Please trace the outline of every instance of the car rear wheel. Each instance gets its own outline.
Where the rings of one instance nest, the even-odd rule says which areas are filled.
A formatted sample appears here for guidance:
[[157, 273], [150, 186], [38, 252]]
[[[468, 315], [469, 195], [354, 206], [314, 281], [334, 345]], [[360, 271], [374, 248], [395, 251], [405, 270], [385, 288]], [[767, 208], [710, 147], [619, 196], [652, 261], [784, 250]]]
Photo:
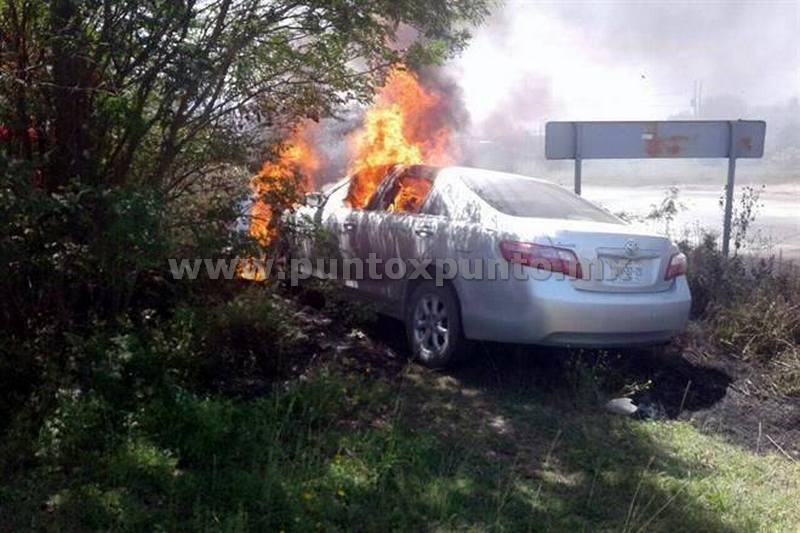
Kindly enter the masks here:
[[452, 365], [466, 353], [467, 341], [463, 336], [458, 301], [453, 289], [448, 286], [438, 287], [433, 283], [424, 283], [414, 289], [409, 300], [406, 313], [406, 330], [413, 358], [429, 368], [441, 368]]

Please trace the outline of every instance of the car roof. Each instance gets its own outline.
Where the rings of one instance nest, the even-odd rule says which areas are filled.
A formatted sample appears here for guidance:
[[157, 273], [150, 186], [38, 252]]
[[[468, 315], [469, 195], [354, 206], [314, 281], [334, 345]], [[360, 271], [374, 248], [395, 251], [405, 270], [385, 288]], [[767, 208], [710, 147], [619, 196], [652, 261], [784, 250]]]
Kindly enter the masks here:
[[522, 179], [539, 182], [546, 184], [555, 185], [555, 183], [548, 180], [517, 174], [478, 168], [462, 166], [448, 166], [441, 169], [439, 176], [446, 175], [451, 176], [492, 179]]

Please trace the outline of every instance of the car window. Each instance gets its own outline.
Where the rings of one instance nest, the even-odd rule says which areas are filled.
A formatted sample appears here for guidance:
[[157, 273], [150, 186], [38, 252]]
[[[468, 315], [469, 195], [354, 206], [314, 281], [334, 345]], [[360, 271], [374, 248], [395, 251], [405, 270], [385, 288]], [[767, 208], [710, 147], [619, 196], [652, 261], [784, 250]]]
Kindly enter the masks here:
[[385, 168], [389, 169], [380, 177], [380, 181], [374, 192], [370, 197], [369, 202], [365, 205], [364, 209], [369, 211], [384, 210], [386, 206], [385, 202], [388, 194], [393, 194], [393, 188], [398, 175], [402, 172], [403, 167], [395, 165]]
[[496, 210], [511, 216], [594, 221], [598, 222], [622, 224], [620, 220], [600, 208], [565, 189], [557, 185], [521, 177], [507, 176], [463, 176], [462, 179], [468, 187]]
[[350, 179], [348, 189], [346, 201], [350, 206], [357, 209], [374, 210], [387, 180], [387, 176], [391, 176], [395, 171], [397, 165], [380, 165], [378, 166], [366, 167], [353, 174]]
[[399, 168], [395, 174], [390, 176], [376, 201], [372, 206], [376, 209], [397, 213], [418, 213], [421, 207], [425, 202], [431, 190], [438, 169], [421, 165], [414, 165]]
[[390, 192], [384, 199], [384, 209], [390, 212], [407, 213], [417, 213], [430, 192], [433, 183], [427, 179], [413, 176], [401, 176], [396, 181]]

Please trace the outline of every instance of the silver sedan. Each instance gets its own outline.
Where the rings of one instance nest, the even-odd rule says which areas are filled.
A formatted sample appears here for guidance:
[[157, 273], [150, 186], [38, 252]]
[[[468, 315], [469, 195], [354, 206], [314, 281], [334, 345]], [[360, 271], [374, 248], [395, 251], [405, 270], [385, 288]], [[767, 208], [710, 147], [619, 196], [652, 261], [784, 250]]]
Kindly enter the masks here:
[[[306, 204], [292, 215], [299, 226], [314, 224], [334, 241], [339, 264], [332, 268], [314, 270], [335, 277], [377, 305], [380, 311], [404, 320], [413, 355], [426, 366], [446, 366], [465, 353], [473, 340], [547, 345], [601, 347], [665, 343], [686, 329], [691, 299], [686, 277], [686, 258], [668, 238], [637, 229], [592, 203], [553, 183], [522, 176], [464, 167], [435, 168], [417, 165], [392, 167], [381, 174], [381, 179], [365, 189], [358, 175], [341, 180], [323, 192], [308, 194]], [[295, 240], [294, 255], [311, 260], [317, 247], [306, 239]], [[352, 191], [369, 191], [369, 197], [355, 202]]]

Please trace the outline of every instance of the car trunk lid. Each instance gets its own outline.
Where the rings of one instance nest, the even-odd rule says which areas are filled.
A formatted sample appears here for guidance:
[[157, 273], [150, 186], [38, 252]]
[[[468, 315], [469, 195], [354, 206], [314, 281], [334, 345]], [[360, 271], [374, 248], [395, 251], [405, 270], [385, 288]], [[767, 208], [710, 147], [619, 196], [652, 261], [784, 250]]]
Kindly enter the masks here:
[[665, 280], [665, 272], [671, 256], [676, 250], [668, 239], [624, 224], [611, 224], [580, 221], [519, 218], [517, 220], [503, 225], [517, 240], [561, 248], [573, 251], [580, 261], [583, 275], [582, 279], [571, 280], [575, 289], [600, 292], [654, 292], [668, 290], [673, 282]]

